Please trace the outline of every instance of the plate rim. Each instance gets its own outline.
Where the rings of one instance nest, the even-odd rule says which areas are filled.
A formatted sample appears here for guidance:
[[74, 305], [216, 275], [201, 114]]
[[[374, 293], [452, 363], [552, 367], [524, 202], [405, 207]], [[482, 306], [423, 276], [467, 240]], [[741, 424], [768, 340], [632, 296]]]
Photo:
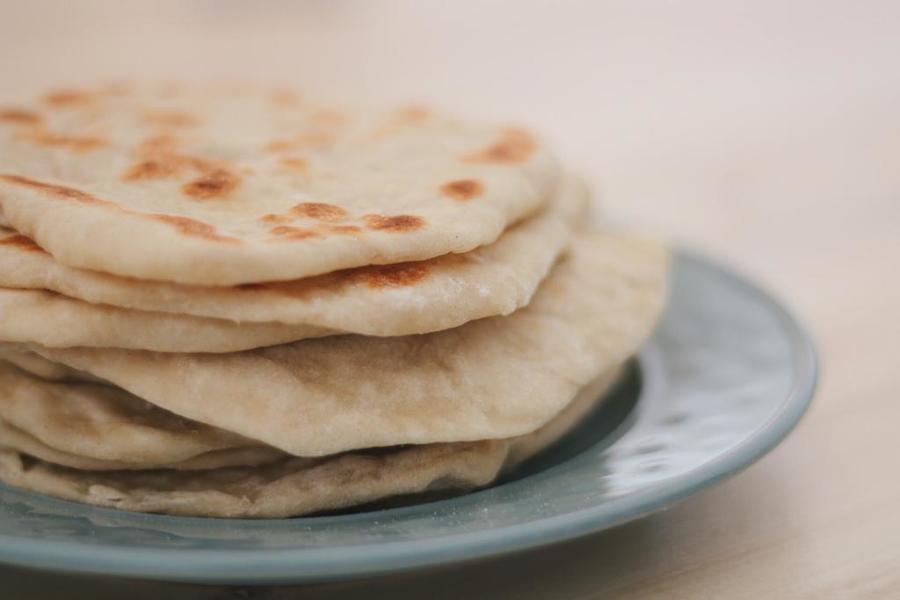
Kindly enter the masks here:
[[[60, 572], [186, 582], [274, 584], [360, 578], [491, 557], [570, 540], [636, 520], [682, 500], [745, 469], [773, 449], [794, 429], [810, 406], [818, 382], [819, 364], [813, 340], [804, 324], [784, 304], [751, 279], [698, 252], [679, 247], [673, 248], [673, 262], [695, 263], [763, 301], [775, 315], [790, 344], [795, 363], [791, 389], [778, 408], [753, 434], [693, 470], [674, 476], [630, 496], [612, 499], [594, 506], [518, 524], [438, 537], [325, 548], [311, 547], [272, 549], [207, 549], [171, 550], [160, 548], [131, 548], [126, 552], [114, 547], [86, 547], [78, 542], [37, 540], [23, 536], [0, 534], [0, 564]], [[647, 346], [639, 354], [641, 362], [650, 359], [655, 349]], [[190, 554], [189, 560], [177, 561], [172, 558], [173, 552]], [[623, 514], [623, 503], [631, 508]]]

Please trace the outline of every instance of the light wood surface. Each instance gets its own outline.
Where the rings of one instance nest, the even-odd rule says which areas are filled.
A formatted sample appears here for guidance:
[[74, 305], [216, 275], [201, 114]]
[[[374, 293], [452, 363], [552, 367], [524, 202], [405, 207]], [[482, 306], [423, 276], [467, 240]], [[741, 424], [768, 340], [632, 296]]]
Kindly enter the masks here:
[[818, 340], [824, 370], [812, 411], [782, 446], [740, 475], [651, 518], [570, 543], [475, 564], [362, 582], [299, 588], [242, 590], [81, 578], [0, 569], [0, 596], [12, 598], [346, 598], [801, 598], [900, 598], [900, 317], [900, 68], [900, 5], [890, 1], [624, 2], [486, 2], [480, 3], [312, 1], [313, 2], [0, 2], [0, 96], [11, 97], [54, 84], [140, 75], [167, 78], [290, 81], [320, 93], [431, 101], [458, 112], [498, 116], [537, 125], [596, 182], [606, 217], [639, 228], [661, 232], [723, 258], [770, 287], [803, 317]]

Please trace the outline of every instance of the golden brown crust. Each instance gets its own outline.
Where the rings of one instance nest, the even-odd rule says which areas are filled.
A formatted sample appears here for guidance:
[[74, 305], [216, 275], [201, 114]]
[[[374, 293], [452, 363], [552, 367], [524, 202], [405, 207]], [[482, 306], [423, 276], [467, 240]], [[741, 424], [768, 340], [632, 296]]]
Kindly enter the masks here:
[[480, 195], [484, 192], [484, 186], [480, 181], [472, 179], [463, 179], [448, 182], [441, 186], [441, 193], [447, 197], [457, 201], [468, 201]]
[[89, 103], [93, 100], [93, 94], [86, 91], [71, 89], [60, 89], [48, 93], [44, 95], [43, 99], [45, 103], [53, 107], [65, 107], [83, 105]]
[[5, 109], [0, 109], [0, 122], [28, 125], [36, 125], [41, 123], [43, 119], [38, 113], [22, 109], [10, 108]]
[[423, 228], [427, 224], [423, 218], [413, 215], [403, 215], [385, 216], [374, 214], [364, 215], [363, 218], [368, 227], [374, 230], [396, 232], [407, 232]]
[[240, 184], [241, 178], [235, 173], [223, 168], [216, 168], [187, 183], [182, 187], [182, 191], [187, 195], [193, 198], [202, 200], [226, 197]]
[[188, 217], [159, 214], [147, 215], [146, 218], [172, 226], [179, 232], [189, 237], [194, 237], [216, 242], [241, 243], [239, 238], [223, 235], [217, 232], [216, 228], [210, 225]]

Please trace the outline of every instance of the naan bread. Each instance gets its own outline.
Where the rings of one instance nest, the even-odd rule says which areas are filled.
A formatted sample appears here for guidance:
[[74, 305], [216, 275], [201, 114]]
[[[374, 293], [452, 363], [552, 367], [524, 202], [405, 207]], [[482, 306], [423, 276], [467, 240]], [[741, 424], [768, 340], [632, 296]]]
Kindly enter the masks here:
[[272, 518], [293, 516], [363, 504], [393, 496], [452, 489], [464, 490], [484, 486], [492, 481], [505, 469], [510, 469], [561, 437], [583, 418], [615, 380], [617, 369], [613, 369], [579, 392], [576, 398], [543, 429], [518, 438], [405, 447], [374, 452], [357, 452], [319, 459], [290, 459], [257, 467], [184, 472], [165, 470], [145, 472], [129, 471], [108, 472], [84, 471], [61, 467], [0, 448], [0, 480], [15, 486], [65, 499], [128, 510], [191, 516]]
[[0, 288], [0, 341], [34, 343], [54, 348], [81, 347], [125, 348], [170, 352], [232, 352], [285, 343], [335, 333], [329, 330], [307, 325], [286, 325], [279, 323], [239, 323], [218, 319], [128, 309], [90, 303], [47, 291]]
[[82, 470], [103, 471], [166, 469], [191, 471], [240, 466], [255, 466], [271, 463], [284, 458], [285, 454], [261, 445], [257, 445], [222, 449], [210, 451], [179, 462], [158, 464], [150, 463], [136, 463], [92, 458], [65, 452], [43, 442], [30, 434], [7, 423], [0, 419], [0, 447], [15, 451], [58, 465]]
[[101, 469], [114, 468], [130, 469], [167, 467], [200, 469], [237, 465], [259, 464], [283, 458], [283, 453], [237, 435], [187, 420], [158, 408], [113, 386], [90, 383], [62, 383], [39, 380], [8, 366], [0, 365], [0, 432], [0, 446], [10, 447], [56, 463], [81, 468]]
[[141, 279], [214, 286], [301, 278], [359, 266], [423, 260], [450, 253], [463, 253], [494, 241], [509, 225], [539, 210], [550, 198], [559, 178], [559, 167], [540, 141], [523, 129], [458, 121], [422, 108], [387, 110], [344, 109], [258, 90], [168, 88], [71, 90], [52, 93], [32, 105], [0, 109], [0, 211], [5, 222], [47, 250], [62, 264]]
[[188, 418], [255, 439], [298, 456], [321, 456], [359, 448], [514, 437], [538, 429], [569, 403], [580, 387], [636, 351], [650, 332], [663, 305], [666, 276], [666, 252], [659, 244], [618, 235], [584, 234], [576, 238], [571, 252], [543, 283], [529, 305], [509, 316], [484, 319], [442, 332], [395, 338], [336, 336], [232, 354], [167, 354], [110, 349], [53, 349], [32, 347], [41, 356], [105, 379], [154, 404]]
[[[88, 346], [154, 350], [164, 352], [230, 352], [326, 335], [335, 331], [381, 336], [398, 336], [452, 328], [475, 319], [509, 313], [526, 304], [567, 245], [573, 229], [586, 213], [587, 194], [583, 183], [570, 177], [560, 194], [545, 211], [512, 227], [495, 243], [464, 254], [453, 254], [413, 263], [366, 267], [288, 282], [226, 287], [200, 287], [134, 280], [61, 265], [30, 240], [13, 231], [0, 229], [0, 285], [15, 289], [0, 289], [0, 340], [30, 342], [52, 347]], [[63, 295], [25, 290], [48, 289]]]

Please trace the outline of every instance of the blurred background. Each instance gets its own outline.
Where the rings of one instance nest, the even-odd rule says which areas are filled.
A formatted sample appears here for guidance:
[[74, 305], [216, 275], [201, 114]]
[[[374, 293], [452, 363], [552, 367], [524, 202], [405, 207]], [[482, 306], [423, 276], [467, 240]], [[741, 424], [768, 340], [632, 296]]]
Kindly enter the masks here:
[[[743, 475], [652, 521], [637, 538], [615, 533], [569, 551], [604, 556], [609, 543], [632, 562], [578, 568], [577, 559], [566, 560], [567, 586], [601, 576], [609, 587], [642, 595], [633, 582], [677, 575], [684, 597], [693, 599], [743, 575], [745, 597], [792, 588], [791, 597], [858, 597], [834, 592], [900, 589], [900, 518], [892, 508], [900, 504], [894, 461], [900, 448], [893, 434], [900, 417], [896, 360], [900, 353], [900, 282], [900, 4], [895, 0], [757, 0], [483, 1], [473, 2], [341, 0], [28, 1], [0, 0], [0, 100], [22, 98], [47, 87], [113, 79], [288, 82], [313, 95], [432, 103], [454, 113], [524, 122], [551, 138], [566, 160], [582, 169], [595, 185], [606, 217], [632, 227], [658, 232], [721, 257], [770, 286], [810, 324], [821, 346], [825, 368], [822, 388], [811, 415], [781, 449]], [[503, 590], [500, 566], [491, 579]], [[732, 527], [735, 535], [722, 542], [722, 532]]]

